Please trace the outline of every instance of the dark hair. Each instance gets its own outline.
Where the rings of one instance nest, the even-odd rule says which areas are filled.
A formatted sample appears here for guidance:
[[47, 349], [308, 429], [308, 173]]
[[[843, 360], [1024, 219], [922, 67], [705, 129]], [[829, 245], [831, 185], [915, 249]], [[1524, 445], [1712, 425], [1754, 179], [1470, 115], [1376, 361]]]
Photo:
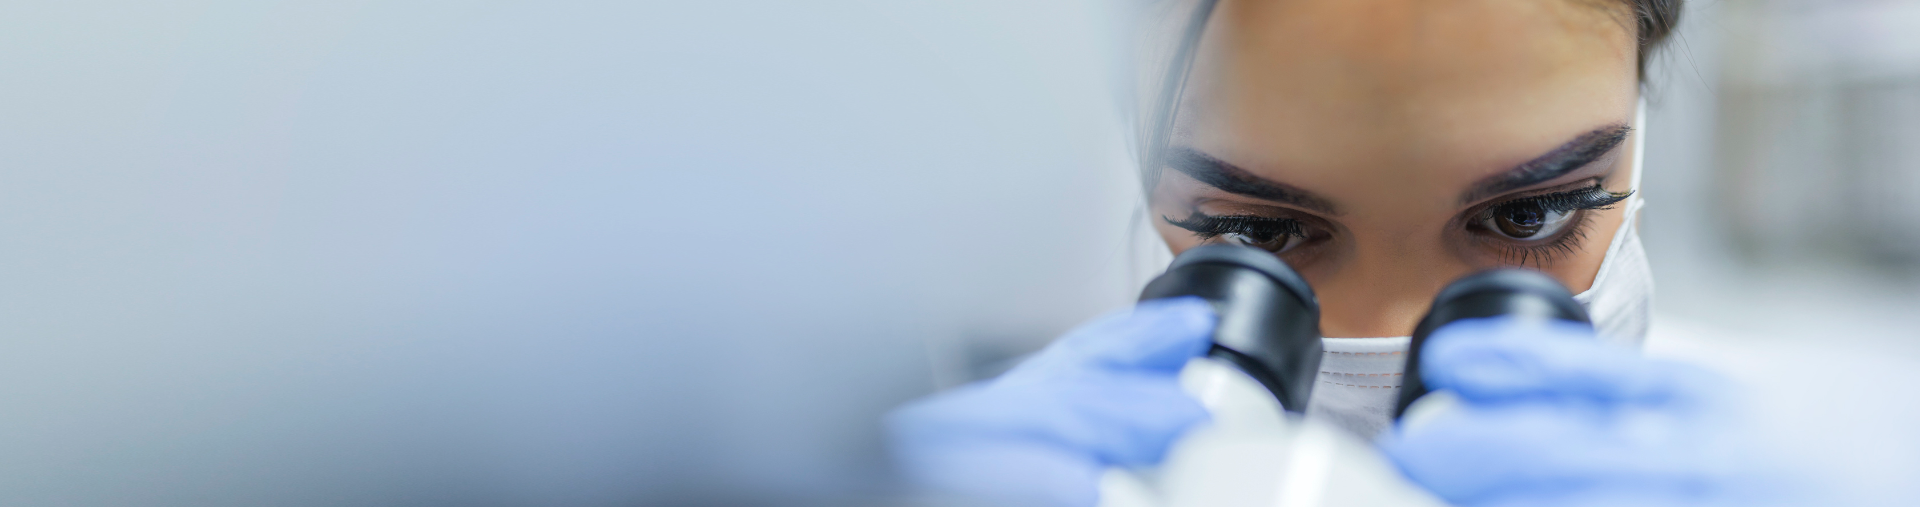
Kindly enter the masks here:
[[1684, 0], [1616, 0], [1627, 3], [1632, 8], [1637, 22], [1638, 62], [1640, 79], [1644, 82], [1646, 75], [1646, 67], [1649, 56], [1663, 44], [1678, 24], [1683, 7]]
[[[1150, 194], [1157, 179], [1160, 163], [1171, 134], [1174, 115], [1203, 32], [1219, 0], [1197, 0], [1192, 11], [1174, 31], [1177, 39], [1159, 68], [1163, 69], [1151, 95], [1143, 109], [1135, 112], [1140, 115], [1136, 133], [1144, 188]], [[1679, 22], [1684, 0], [1585, 0], [1597, 3], [1622, 2], [1631, 10], [1635, 21], [1632, 27], [1636, 30], [1638, 79], [1645, 83], [1648, 58], [1662, 46]]]

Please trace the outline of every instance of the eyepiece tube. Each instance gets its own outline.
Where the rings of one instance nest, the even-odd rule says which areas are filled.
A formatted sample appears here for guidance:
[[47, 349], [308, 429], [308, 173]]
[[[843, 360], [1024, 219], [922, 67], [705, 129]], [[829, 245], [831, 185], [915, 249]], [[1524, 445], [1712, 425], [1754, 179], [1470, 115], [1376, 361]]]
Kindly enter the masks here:
[[1403, 375], [1403, 384], [1394, 414], [1396, 418], [1401, 417], [1414, 401], [1428, 392], [1420, 377], [1419, 360], [1426, 340], [1438, 328], [1459, 320], [1503, 316], [1564, 320], [1590, 325], [1590, 320], [1585, 310], [1559, 282], [1544, 274], [1535, 271], [1519, 269], [1496, 269], [1469, 275], [1450, 284], [1437, 295], [1429, 311], [1417, 325], [1412, 336]]
[[1317, 300], [1305, 280], [1272, 253], [1257, 248], [1232, 245], [1204, 245], [1181, 253], [1163, 274], [1149, 283], [1143, 290], [1140, 301], [1181, 296], [1197, 296], [1210, 302], [1219, 318], [1209, 356], [1232, 364], [1265, 386], [1287, 411], [1304, 412], [1317, 377], [1322, 351], [1318, 324], [1319, 312]]

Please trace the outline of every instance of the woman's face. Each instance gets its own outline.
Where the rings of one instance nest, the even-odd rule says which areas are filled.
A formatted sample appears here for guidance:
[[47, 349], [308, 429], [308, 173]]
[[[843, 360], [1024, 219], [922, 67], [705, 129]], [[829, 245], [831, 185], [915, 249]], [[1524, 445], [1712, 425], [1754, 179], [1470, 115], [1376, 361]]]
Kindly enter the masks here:
[[1636, 40], [1631, 18], [1617, 2], [1572, 0], [1223, 0], [1209, 22], [1177, 118], [1166, 166], [1150, 195], [1157, 229], [1176, 253], [1209, 242], [1240, 241], [1275, 251], [1310, 282], [1322, 303], [1322, 331], [1330, 338], [1407, 335], [1442, 285], [1471, 272], [1495, 266], [1520, 265], [1545, 271], [1577, 293], [1589, 287], [1622, 216], [1621, 201], [1631, 176], [1631, 123], [1637, 100]]

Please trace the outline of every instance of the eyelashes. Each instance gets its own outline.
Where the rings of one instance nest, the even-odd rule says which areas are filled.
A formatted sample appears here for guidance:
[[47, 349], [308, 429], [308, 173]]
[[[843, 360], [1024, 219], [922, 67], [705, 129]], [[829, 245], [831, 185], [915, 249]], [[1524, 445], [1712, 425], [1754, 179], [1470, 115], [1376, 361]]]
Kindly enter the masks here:
[[1172, 225], [1194, 232], [1202, 239], [1208, 239], [1227, 234], [1236, 234], [1243, 235], [1257, 242], [1268, 242], [1281, 237], [1297, 237], [1302, 238], [1306, 236], [1302, 224], [1296, 219], [1245, 215], [1208, 215], [1195, 210], [1186, 218], [1178, 221], [1163, 215], [1163, 220]]
[[1613, 205], [1626, 199], [1632, 195], [1633, 191], [1616, 193], [1607, 191], [1596, 182], [1591, 186], [1574, 190], [1527, 197], [1504, 201], [1485, 207], [1476, 217], [1483, 220], [1502, 208], [1518, 205], [1531, 205], [1538, 206], [1546, 210], [1563, 213], [1585, 210], [1609, 209]]
[[[1480, 245], [1478, 249], [1498, 258], [1501, 264], [1543, 268], [1577, 252], [1591, 230], [1594, 211], [1607, 209], [1629, 198], [1634, 192], [1609, 192], [1596, 179], [1588, 186], [1572, 190], [1515, 198], [1494, 202], [1466, 212], [1463, 227], [1469, 241]], [[1183, 220], [1161, 215], [1166, 223], [1194, 233], [1199, 239], [1208, 240], [1224, 236], [1278, 253], [1303, 244], [1318, 244], [1333, 237], [1317, 228], [1311, 230], [1301, 219], [1255, 215], [1211, 215], [1193, 208]], [[1566, 216], [1561, 226], [1551, 226], [1555, 216]], [[1538, 221], [1548, 220], [1544, 231]], [[1532, 237], [1530, 230], [1539, 230], [1538, 237]]]

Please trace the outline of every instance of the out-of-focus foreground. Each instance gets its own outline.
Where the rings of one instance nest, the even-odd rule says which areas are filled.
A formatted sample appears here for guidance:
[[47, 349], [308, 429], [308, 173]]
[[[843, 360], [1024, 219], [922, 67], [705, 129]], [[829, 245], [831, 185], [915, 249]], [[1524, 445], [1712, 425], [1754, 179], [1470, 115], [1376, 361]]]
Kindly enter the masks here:
[[[1111, 5], [1094, 1], [552, 3], [186, 0], [18, 2], [0, 11], [0, 357], [0, 505], [848, 505], [892, 499], [876, 419], [890, 405], [991, 371], [1095, 313], [1125, 305], [1156, 257], [1134, 230], [1136, 188], [1121, 125]], [[1915, 359], [1920, 279], [1920, 1], [1698, 3], [1654, 78], [1644, 230], [1660, 284], [1660, 317], [1770, 342], [1842, 343]]]

